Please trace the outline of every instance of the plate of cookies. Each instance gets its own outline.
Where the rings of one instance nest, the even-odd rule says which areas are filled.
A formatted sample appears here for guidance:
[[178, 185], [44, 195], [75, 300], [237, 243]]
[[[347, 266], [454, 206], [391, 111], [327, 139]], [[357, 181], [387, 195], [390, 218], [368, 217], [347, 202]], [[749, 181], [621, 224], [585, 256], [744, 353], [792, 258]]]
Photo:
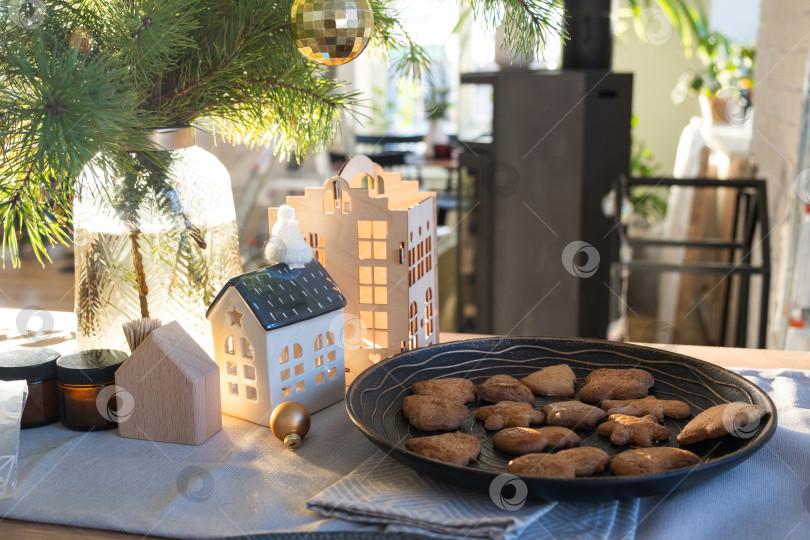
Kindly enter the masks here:
[[737, 465], [763, 447], [777, 428], [776, 408], [766, 393], [748, 380], [719, 366], [662, 349], [592, 339], [511, 337], [478, 339], [437, 345], [398, 354], [362, 372], [349, 387], [346, 400], [349, 417], [368, 439], [399, 461], [430, 477], [486, 492], [498, 476], [507, 473], [523, 479], [531, 499], [592, 501], [649, 496], [697, 485]]

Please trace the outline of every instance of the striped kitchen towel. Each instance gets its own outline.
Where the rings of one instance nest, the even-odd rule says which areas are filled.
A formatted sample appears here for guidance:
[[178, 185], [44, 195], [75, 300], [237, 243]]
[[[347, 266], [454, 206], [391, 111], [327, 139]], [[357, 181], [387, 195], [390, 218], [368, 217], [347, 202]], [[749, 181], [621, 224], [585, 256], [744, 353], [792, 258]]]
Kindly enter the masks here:
[[521, 482], [515, 477], [504, 475], [501, 489], [495, 489], [493, 495], [466, 490], [422, 475], [378, 451], [351, 473], [308, 501], [307, 508], [324, 516], [384, 526], [386, 532], [419, 534], [438, 537], [496, 538], [545, 537], [560, 539], [586, 536], [590, 538], [633, 538], [638, 514], [638, 501], [595, 503], [534, 503], [521, 496], [519, 485], [513, 484], [513, 489], [503, 489], [507, 482]]

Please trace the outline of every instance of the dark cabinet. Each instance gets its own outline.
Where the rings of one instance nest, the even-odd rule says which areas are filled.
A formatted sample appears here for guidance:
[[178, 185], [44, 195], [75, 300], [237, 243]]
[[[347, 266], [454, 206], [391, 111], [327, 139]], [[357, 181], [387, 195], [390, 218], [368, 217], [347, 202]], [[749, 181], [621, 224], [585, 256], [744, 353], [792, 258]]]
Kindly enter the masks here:
[[485, 142], [460, 140], [461, 179], [457, 194], [460, 204], [457, 319], [460, 331], [520, 335], [605, 337], [611, 295], [609, 273], [613, 222], [602, 214], [601, 202], [619, 176], [629, 173], [632, 75], [590, 71], [505, 71], [462, 75], [461, 84], [484, 84], [493, 86], [492, 134]]

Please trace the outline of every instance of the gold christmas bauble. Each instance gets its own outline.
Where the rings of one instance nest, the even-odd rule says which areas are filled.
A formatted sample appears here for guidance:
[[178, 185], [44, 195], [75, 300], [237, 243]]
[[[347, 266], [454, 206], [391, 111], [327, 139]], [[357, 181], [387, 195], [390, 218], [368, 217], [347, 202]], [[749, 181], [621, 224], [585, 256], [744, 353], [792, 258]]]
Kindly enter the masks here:
[[291, 12], [291, 26], [292, 36], [300, 52], [308, 59], [329, 66], [341, 65], [355, 59], [368, 45], [373, 29], [373, 13], [368, 0], [295, 0]]
[[300, 403], [293, 401], [286, 401], [278, 405], [272, 412], [269, 423], [272, 432], [279, 440], [283, 441], [287, 448], [294, 450], [301, 446], [302, 439], [308, 434], [311, 424], [311, 419], [308, 410]]

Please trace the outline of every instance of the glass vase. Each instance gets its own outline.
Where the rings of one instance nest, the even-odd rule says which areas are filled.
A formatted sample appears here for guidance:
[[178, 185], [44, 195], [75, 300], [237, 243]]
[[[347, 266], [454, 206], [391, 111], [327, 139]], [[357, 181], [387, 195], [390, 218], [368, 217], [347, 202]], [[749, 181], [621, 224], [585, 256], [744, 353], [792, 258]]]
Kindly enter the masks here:
[[228, 279], [242, 272], [232, 191], [228, 171], [214, 155], [196, 146], [194, 127], [157, 130], [148, 137], [156, 145], [154, 150], [131, 153], [135, 165], [127, 174], [113, 174], [107, 164], [115, 162], [115, 156], [99, 156], [85, 167], [79, 179], [74, 203], [75, 295], [79, 349], [128, 349], [122, 328], [124, 322], [143, 317], [159, 318], [165, 323], [175, 320], [208, 352], [212, 349], [210, 329], [205, 317], [207, 307]]

